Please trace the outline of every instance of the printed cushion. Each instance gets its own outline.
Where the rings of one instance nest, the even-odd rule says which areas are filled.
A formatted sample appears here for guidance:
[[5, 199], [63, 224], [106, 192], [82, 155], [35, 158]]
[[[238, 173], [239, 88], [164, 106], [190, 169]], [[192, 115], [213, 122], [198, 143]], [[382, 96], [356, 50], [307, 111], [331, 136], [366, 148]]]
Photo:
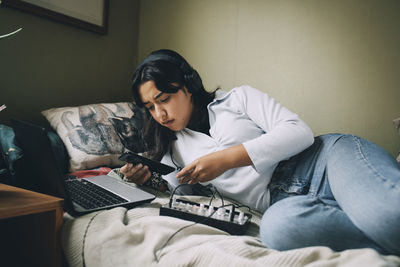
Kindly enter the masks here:
[[142, 131], [143, 119], [144, 111], [132, 103], [124, 102], [118, 103], [106, 103], [86, 105], [75, 107], [69, 107], [53, 108], [41, 112], [63, 141], [70, 158], [70, 172], [104, 166], [114, 167], [115, 166], [120, 166], [124, 163], [118, 160], [119, 155], [126, 150], [137, 152], [143, 152]]

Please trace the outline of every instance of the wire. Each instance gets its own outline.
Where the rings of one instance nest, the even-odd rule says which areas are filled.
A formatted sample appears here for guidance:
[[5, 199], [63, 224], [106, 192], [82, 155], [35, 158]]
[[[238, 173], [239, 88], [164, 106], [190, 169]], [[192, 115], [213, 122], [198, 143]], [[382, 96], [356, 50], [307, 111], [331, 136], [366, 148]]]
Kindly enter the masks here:
[[211, 187], [213, 190], [210, 189], [213, 193], [210, 200], [209, 205], [211, 205], [212, 201], [215, 198], [215, 194], [216, 192], [219, 196], [221, 200], [223, 206], [224, 204], [224, 200], [222, 196], [215, 186], [211, 184]]
[[176, 162], [175, 162], [173, 157], [172, 146], [171, 146], [169, 151], [172, 163], [174, 164], [178, 171], [182, 170], [182, 167], [176, 164]]
[[[162, 251], [167, 245], [178, 233], [187, 228], [195, 225], [199, 223], [202, 224], [212, 217], [216, 211], [220, 208], [230, 206], [232, 206], [233, 211], [235, 207], [235, 204], [224, 204], [223, 198], [222, 196], [215, 186], [211, 185], [212, 187], [209, 189], [213, 192], [212, 198], [211, 196], [209, 207], [210, 206], [211, 206], [212, 199], [215, 197], [215, 193], [217, 193], [221, 199], [222, 203], [222, 205], [213, 210], [211, 214], [203, 219], [203, 220], [181, 227], [170, 236], [163, 245], [158, 251], [156, 251], [154, 255], [157, 262], [159, 262], [159, 258], [157, 254], [158, 253], [159, 255]], [[190, 184], [184, 183], [185, 184], [181, 184], [174, 188], [174, 189], [171, 194], [169, 202], [169, 208], [172, 208], [172, 204], [175, 193], [179, 187], [186, 186], [186, 185], [191, 186]], [[213, 189], [212, 191], [211, 188]]]
[[[214, 200], [216, 193], [220, 197], [222, 204], [221, 206], [215, 208], [210, 215], [206, 217], [202, 220], [198, 222], [194, 222], [188, 225], [182, 227], [175, 231], [166, 241], [161, 248], [157, 251], [155, 251], [154, 256], [157, 262], [159, 262], [159, 258], [158, 255], [160, 255], [162, 251], [168, 244], [177, 234], [185, 229], [195, 225], [199, 223], [203, 224], [213, 216], [216, 211], [220, 208], [230, 206], [232, 206], [232, 214], [235, 209], [235, 208], [246, 207], [251, 211], [249, 207], [242, 205], [241, 206], [233, 204], [224, 204], [224, 200], [222, 195], [217, 189], [214, 185], [211, 184], [211, 188], [209, 188], [212, 193], [212, 195], [210, 199], [209, 206], [210, 208], [213, 198]], [[176, 192], [180, 187], [185, 186], [193, 186], [187, 183], [182, 183], [184, 184], [180, 184], [176, 187], [174, 189], [171, 194], [169, 202], [169, 208], [172, 208], [173, 199]], [[171, 146], [169, 153], [170, 153], [171, 160], [172, 162], [178, 170], [179, 171], [183, 168], [178, 165], [177, 165], [173, 157], [172, 148]]]
[[251, 208], [245, 205], [237, 205], [236, 208], [243, 208], [241, 207], [247, 208], [249, 212], [253, 212]]
[[210, 199], [209, 204], [210, 206], [212, 204], [212, 200], [214, 199], [216, 191], [215, 190], [213, 191], [210, 189], [212, 191], [212, 195]]
[[[211, 188], [207, 188], [212, 192], [212, 195], [210, 199], [209, 205], [211, 205], [212, 201], [215, 197], [216, 192], [217, 193], [221, 200], [222, 207], [224, 204], [224, 200], [222, 195], [221, 194], [214, 185], [210, 184], [211, 186]], [[172, 206], [173, 198], [177, 190], [181, 187], [186, 185], [192, 187], [193, 185], [186, 183], [182, 183], [184, 184], [180, 184], [176, 187], [174, 189], [171, 194], [169, 202], [169, 207], [171, 208]]]
[[8, 107], [4, 104], [0, 106], [0, 111], [1, 111], [7, 108]]
[[154, 255], [157, 262], [159, 262], [159, 258], [157, 254], [161, 254], [162, 251], [175, 236], [180, 232], [185, 229], [195, 225], [199, 223], [202, 224], [212, 217], [219, 208], [230, 206], [235, 207], [235, 204], [225, 204], [227, 205], [222, 205], [213, 210], [213, 211], [210, 215], [206, 217], [202, 220], [198, 222], [194, 222], [188, 225], [182, 227], [175, 231], [166, 241], [161, 248], [157, 251], [156, 251]]
[[[249, 209], [249, 211], [251, 211], [250, 207], [244, 205], [228, 204], [224, 204], [223, 198], [222, 196], [215, 186], [211, 185], [213, 186], [209, 189], [214, 192], [213, 193], [211, 197], [209, 206], [211, 206], [212, 200], [215, 196], [215, 193], [217, 193], [221, 199], [222, 203], [222, 205], [218, 207], [216, 207], [210, 215], [206, 217], [202, 220], [198, 222], [194, 222], [188, 225], [182, 227], [175, 231], [166, 241], [161, 248], [157, 251], [156, 251], [154, 255], [157, 262], [159, 262], [159, 258], [158, 256], [162, 251], [175, 236], [180, 232], [185, 229], [195, 225], [199, 223], [203, 224], [213, 216], [216, 211], [220, 208], [230, 206], [232, 206], [232, 213], [236, 207], [237, 208], [245, 207]], [[171, 194], [170, 200], [169, 203], [169, 208], [172, 208], [173, 197], [174, 197], [176, 190], [182, 186], [186, 185], [190, 186], [190, 185], [186, 183], [178, 185]], [[215, 190], [211, 190], [211, 188], [213, 189]]]
[[6, 38], [7, 37], [15, 34], [22, 30], [22, 28], [20, 28], [14, 31], [4, 35], [0, 35], [0, 40], [2, 38]]
[[184, 184], [180, 184], [176, 187], [174, 189], [171, 194], [169, 202], [169, 207], [171, 208], [172, 206], [173, 198], [177, 189], [183, 186], [188, 185], [189, 187], [189, 184], [185, 183]]

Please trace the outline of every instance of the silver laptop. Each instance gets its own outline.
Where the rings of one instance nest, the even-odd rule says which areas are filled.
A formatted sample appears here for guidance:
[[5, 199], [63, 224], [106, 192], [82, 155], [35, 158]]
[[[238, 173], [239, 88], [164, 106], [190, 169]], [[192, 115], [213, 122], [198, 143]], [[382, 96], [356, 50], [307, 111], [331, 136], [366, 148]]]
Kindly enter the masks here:
[[123, 206], [129, 208], [136, 206], [143, 203], [152, 201], [155, 196], [137, 187], [128, 184], [107, 175], [103, 175], [87, 178], [83, 178], [79, 179], [62, 173], [60, 169], [48, 136], [48, 132], [45, 128], [21, 120], [11, 119], [10, 121], [15, 133], [17, 143], [22, 150], [27, 163], [32, 171], [32, 177], [29, 179], [35, 179], [39, 186], [38, 187], [40, 192], [62, 198], [64, 198], [65, 210], [70, 214], [75, 216], [85, 214], [89, 212]]

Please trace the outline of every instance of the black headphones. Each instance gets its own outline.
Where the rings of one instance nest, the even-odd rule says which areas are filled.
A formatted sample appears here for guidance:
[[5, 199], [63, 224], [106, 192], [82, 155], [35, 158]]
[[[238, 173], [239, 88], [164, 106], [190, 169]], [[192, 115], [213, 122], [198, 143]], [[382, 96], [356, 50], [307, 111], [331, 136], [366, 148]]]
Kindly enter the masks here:
[[165, 49], [154, 51], [147, 57], [142, 61], [136, 69], [134, 78], [133, 83], [135, 83], [138, 78], [139, 74], [142, 70], [145, 65], [146, 64], [153, 61], [166, 61], [175, 65], [181, 69], [183, 73], [184, 77], [184, 81], [186, 86], [190, 93], [196, 93], [200, 91], [203, 87], [202, 81], [200, 76], [196, 70], [191, 67], [188, 63], [182, 56], [175, 52], [171, 50]]

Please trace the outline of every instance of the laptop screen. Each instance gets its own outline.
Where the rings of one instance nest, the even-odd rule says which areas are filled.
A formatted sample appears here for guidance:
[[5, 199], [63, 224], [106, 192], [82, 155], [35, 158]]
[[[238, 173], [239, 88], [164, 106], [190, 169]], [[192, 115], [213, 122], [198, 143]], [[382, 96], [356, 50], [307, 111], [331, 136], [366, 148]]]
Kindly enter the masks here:
[[15, 133], [17, 142], [23, 151], [24, 156], [32, 169], [30, 179], [36, 179], [38, 191], [41, 193], [47, 194], [62, 198], [66, 197], [65, 189], [63, 184], [64, 176], [59, 169], [48, 137], [48, 133], [46, 129], [37, 125], [22, 121], [21, 120], [11, 119], [10, 121]]

